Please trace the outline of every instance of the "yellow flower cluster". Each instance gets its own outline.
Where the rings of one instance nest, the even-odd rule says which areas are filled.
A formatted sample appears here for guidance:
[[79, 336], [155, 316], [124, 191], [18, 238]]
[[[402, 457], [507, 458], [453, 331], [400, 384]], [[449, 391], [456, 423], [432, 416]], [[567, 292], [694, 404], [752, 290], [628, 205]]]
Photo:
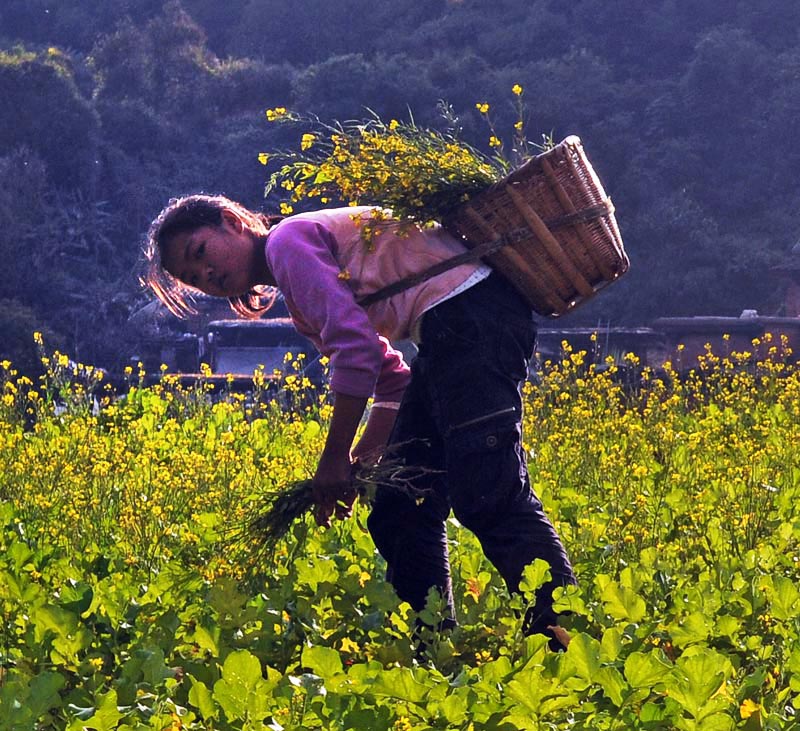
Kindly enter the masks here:
[[[9, 364], [0, 364], [0, 386], [5, 394], [25, 393], [35, 412], [33, 431], [9, 409], [0, 407], [0, 467], [4, 476], [0, 500], [9, 500], [17, 507], [19, 519], [28, 526], [30, 537], [72, 552], [113, 541], [131, 564], [149, 568], [177, 555], [201, 567], [209, 582], [222, 575], [240, 575], [246, 562], [240, 551], [209, 552], [209, 532], [242, 522], [260, 490], [272, 489], [312, 474], [315, 456], [320, 452], [324, 433], [319, 424], [331, 416], [325, 394], [316, 397], [303, 373], [304, 355], [289, 358], [278, 380], [271, 380], [269, 398], [263, 372], [254, 378], [254, 390], [249, 402], [243, 394], [229, 394], [220, 400], [212, 399], [209, 385], [201, 384], [188, 389], [167, 374], [151, 389], [132, 382], [123, 400], [107, 399], [100, 410], [74, 397], [67, 411], [61, 398], [71, 399], [65, 383], [50, 403], [43, 392], [32, 390], [30, 379], [16, 377]], [[57, 353], [47, 358], [45, 381], [50, 384], [69, 360]], [[80, 384], [74, 383], [77, 394], [85, 393]]]
[[[535, 459], [529, 464], [534, 488], [553, 509], [555, 518], [569, 545], [588, 546], [601, 542], [622, 555], [634, 557], [649, 547], [683, 562], [713, 560], [731, 550], [742, 556], [759, 545], [773, 528], [778, 506], [796, 498], [797, 476], [784, 467], [800, 459], [800, 373], [788, 365], [785, 342], [777, 348], [778, 357], [757, 358], [741, 352], [719, 357], [708, 348], [693, 371], [679, 372], [669, 363], [657, 371], [642, 367], [633, 354], [589, 364], [589, 353], [575, 352], [564, 342], [561, 361], [546, 363], [541, 387], [529, 388], [525, 433]], [[636, 384], [625, 383], [630, 372], [637, 373]]]
[[266, 117], [268, 121], [276, 121], [284, 118], [288, 115], [286, 107], [277, 107], [275, 108], [267, 109], [265, 113]]
[[[333, 199], [351, 205], [377, 205], [392, 209], [396, 218], [423, 223], [439, 219], [467, 197], [499, 179], [505, 171], [474, 148], [450, 134], [418, 127], [412, 122], [400, 122], [394, 118], [387, 124], [376, 116], [366, 122], [326, 125], [312, 118], [302, 118], [292, 112], [279, 115], [273, 111], [269, 119], [303, 124], [314, 129], [301, 135], [300, 152], [284, 155], [287, 162], [270, 176], [266, 192], [281, 188], [289, 194], [288, 206], [310, 199], [326, 202]], [[281, 156], [261, 153], [264, 162]]]
[[[561, 357], [544, 365], [539, 385], [526, 384], [524, 434], [532, 485], [546, 505], [576, 561], [600, 544], [609, 554], [633, 559], [654, 551], [684, 565], [734, 553], [744, 557], [777, 529], [775, 517], [797, 501], [800, 457], [800, 376], [785, 340], [766, 336], [753, 346], [763, 357], [737, 352], [717, 356], [709, 347], [693, 371], [679, 372], [669, 363], [657, 371], [643, 367], [632, 353], [614, 359], [572, 349], [565, 341]], [[178, 555], [203, 567], [207, 580], [243, 570], [240, 554], [210, 551], [218, 526], [241, 523], [259, 490], [274, 488], [312, 475], [331, 410], [326, 394], [315, 395], [303, 373], [304, 359], [289, 353], [283, 374], [254, 373], [254, 393], [213, 400], [204, 384], [187, 390], [168, 376], [149, 389], [134, 375], [123, 401], [104, 396], [99, 410], [85, 398], [85, 387], [75, 384], [77, 396], [71, 398], [65, 382], [48, 403], [59, 368], [73, 372], [70, 360], [57, 353], [48, 357], [48, 374], [41, 388], [14, 373], [10, 363], [0, 362], [0, 469], [4, 477], [0, 498], [13, 502], [31, 537], [75, 550], [112, 540], [134, 565], [149, 566]], [[465, 593], [475, 605], [488, 593], [485, 575], [473, 567], [465, 577]], [[363, 588], [371, 579], [362, 570], [353, 580]], [[18, 416], [33, 408], [34, 426]]]

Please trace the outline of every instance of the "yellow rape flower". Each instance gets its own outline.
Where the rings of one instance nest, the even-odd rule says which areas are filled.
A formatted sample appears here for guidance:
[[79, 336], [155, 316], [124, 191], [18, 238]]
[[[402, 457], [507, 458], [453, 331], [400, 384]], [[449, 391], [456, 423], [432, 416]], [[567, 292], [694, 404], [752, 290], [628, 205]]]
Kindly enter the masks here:
[[475, 106], [478, 111], [482, 114], [487, 114], [490, 108], [490, 104], [483, 102], [478, 102]]
[[512, 93], [516, 96], [521, 96], [523, 92], [523, 89], [521, 85], [517, 84], [515, 84], [512, 88]]
[[265, 114], [269, 121], [276, 121], [286, 116], [287, 112], [286, 107], [277, 107], [273, 109], [267, 109]]
[[489, 146], [495, 148], [500, 147], [502, 144], [501, 140], [494, 135], [492, 135], [489, 139]]
[[258, 154], [258, 160], [262, 165], [266, 165], [269, 161], [269, 157], [268, 153], [262, 152]]
[[761, 707], [760, 705], [751, 699], [745, 699], [740, 706], [740, 714], [742, 719], [746, 719], [756, 713], [760, 711]]
[[316, 139], [315, 135], [308, 133], [302, 134], [301, 143], [301, 150], [307, 150], [311, 148], [314, 143]]
[[355, 642], [348, 637], [344, 637], [341, 641], [340, 645], [340, 649], [344, 652], [351, 653], [351, 654], [360, 652], [360, 646]]

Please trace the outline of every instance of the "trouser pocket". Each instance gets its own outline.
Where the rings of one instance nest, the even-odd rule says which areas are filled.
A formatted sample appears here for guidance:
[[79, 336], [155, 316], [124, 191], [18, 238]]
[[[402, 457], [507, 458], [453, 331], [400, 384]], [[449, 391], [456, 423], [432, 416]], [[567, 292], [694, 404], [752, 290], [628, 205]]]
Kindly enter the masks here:
[[486, 521], [502, 520], [520, 498], [528, 499], [530, 494], [526, 468], [521, 446], [520, 428], [514, 408], [507, 409], [475, 418], [473, 422], [454, 427], [447, 441], [447, 466], [448, 494], [454, 514], [462, 524], [473, 530], [479, 530]]

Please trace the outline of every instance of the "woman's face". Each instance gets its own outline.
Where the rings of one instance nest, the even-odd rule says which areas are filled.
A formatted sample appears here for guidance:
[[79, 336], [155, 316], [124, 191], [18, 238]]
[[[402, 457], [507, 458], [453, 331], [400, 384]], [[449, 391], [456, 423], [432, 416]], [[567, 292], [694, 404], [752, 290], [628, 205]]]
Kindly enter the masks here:
[[180, 232], [167, 240], [162, 253], [162, 261], [165, 269], [182, 282], [212, 296], [227, 297], [242, 295], [258, 283], [258, 273], [263, 270], [263, 252], [259, 251], [261, 247], [235, 214], [224, 211], [221, 225], [204, 226], [191, 231]]

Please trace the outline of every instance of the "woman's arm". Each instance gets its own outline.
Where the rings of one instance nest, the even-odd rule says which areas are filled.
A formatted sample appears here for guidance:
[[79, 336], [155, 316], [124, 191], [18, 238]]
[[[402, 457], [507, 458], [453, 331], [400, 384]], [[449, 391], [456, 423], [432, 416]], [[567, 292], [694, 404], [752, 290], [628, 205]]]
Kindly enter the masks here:
[[338, 518], [349, 517], [356, 494], [351, 481], [352, 466], [351, 457], [351, 447], [368, 399], [334, 392], [334, 404], [330, 427], [323, 450], [312, 483], [313, 498], [316, 505], [315, 518], [318, 525], [329, 527], [333, 513]]
[[387, 444], [396, 420], [397, 408], [373, 405], [368, 418], [363, 434], [358, 442], [352, 450], [351, 456], [354, 461], [358, 460], [365, 463], [374, 463], [382, 454]]
[[353, 460], [361, 460], [367, 462], [376, 460], [384, 450], [395, 422], [397, 410], [393, 408], [372, 407], [363, 434], [356, 445], [351, 448], [357, 429], [366, 407], [367, 399], [334, 392], [334, 410], [327, 438], [312, 484], [314, 499], [316, 504], [315, 517], [318, 525], [330, 526], [332, 514], [339, 518], [349, 517], [356, 494], [351, 481]]

